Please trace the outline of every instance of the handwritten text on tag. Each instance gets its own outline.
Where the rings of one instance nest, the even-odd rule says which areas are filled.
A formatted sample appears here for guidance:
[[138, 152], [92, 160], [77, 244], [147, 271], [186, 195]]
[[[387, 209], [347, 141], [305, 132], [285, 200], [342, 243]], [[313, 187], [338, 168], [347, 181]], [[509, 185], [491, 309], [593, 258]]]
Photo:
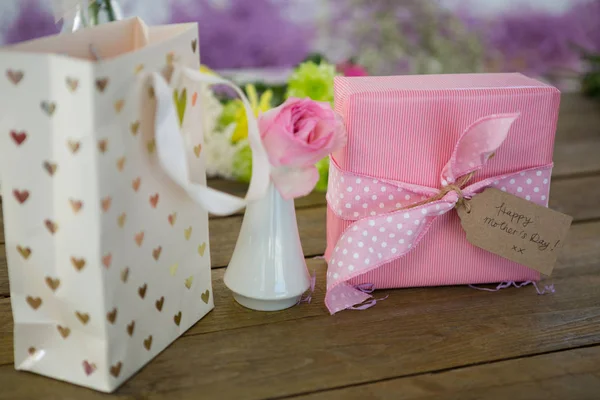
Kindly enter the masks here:
[[469, 207], [458, 207], [457, 210], [469, 242], [476, 246], [536, 270], [546, 275], [551, 275], [557, 257], [558, 251], [563, 245], [572, 220], [570, 216], [554, 211], [518, 197], [496, 189], [490, 188], [468, 200]]

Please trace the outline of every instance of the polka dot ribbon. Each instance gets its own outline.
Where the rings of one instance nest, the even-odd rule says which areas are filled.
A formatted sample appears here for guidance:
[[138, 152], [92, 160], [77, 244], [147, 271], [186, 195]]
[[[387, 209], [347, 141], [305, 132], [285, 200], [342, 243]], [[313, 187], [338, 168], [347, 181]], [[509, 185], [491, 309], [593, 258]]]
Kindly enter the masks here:
[[[327, 197], [328, 205], [339, 218], [355, 222], [340, 236], [328, 263], [326, 305], [332, 314], [353, 307], [372, 298], [371, 294], [351, 285], [350, 280], [406, 255], [417, 246], [437, 217], [454, 209], [460, 198], [456, 191], [449, 191], [440, 199], [435, 199], [442, 190], [417, 185], [365, 176], [343, 171], [332, 159]], [[463, 133], [454, 150], [450, 160], [443, 169], [440, 178], [442, 187], [460, 182], [463, 177], [481, 169], [506, 139], [512, 123], [518, 118], [518, 114], [503, 114], [485, 117], [475, 122]], [[461, 190], [467, 200], [487, 187], [494, 187], [526, 199], [542, 206], [547, 206], [552, 164], [503, 175], [472, 183]]]

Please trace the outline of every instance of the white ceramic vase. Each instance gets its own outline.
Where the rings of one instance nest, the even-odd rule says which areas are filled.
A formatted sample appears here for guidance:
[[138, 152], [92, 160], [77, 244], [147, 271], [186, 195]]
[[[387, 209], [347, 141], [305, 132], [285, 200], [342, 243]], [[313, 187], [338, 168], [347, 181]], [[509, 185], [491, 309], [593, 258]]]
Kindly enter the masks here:
[[264, 199], [248, 204], [239, 237], [229, 265], [224, 276], [224, 283], [231, 290], [236, 301], [243, 306], [253, 310], [274, 311], [285, 309], [296, 305], [303, 294], [310, 287], [310, 278], [306, 265], [301, 245], [293, 200], [284, 200], [272, 182]]

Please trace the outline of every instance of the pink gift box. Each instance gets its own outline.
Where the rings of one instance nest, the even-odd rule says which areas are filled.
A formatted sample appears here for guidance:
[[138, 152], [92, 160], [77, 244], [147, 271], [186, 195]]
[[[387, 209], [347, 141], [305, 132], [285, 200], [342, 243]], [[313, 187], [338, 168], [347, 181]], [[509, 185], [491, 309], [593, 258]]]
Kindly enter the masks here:
[[[440, 188], [446, 183], [440, 175], [456, 150], [457, 143], [465, 131], [477, 121], [499, 114], [519, 115], [508, 131], [506, 138], [489, 161], [478, 170], [469, 184], [477, 182], [504, 190], [547, 207], [552, 158], [560, 98], [560, 93], [556, 88], [519, 74], [462, 74], [385, 77], [340, 77], [335, 79], [335, 109], [343, 117], [348, 133], [348, 145], [332, 155], [328, 196], [327, 237], [326, 259], [336, 258], [336, 246], [342, 234], [356, 222], [371, 216], [385, 214], [427, 198], [429, 194], [410, 187]], [[346, 283], [352, 285], [373, 284], [376, 289], [445, 285], [494, 283], [504, 281], [536, 281], [541, 278], [538, 272], [471, 245], [467, 240], [456, 211], [452, 210], [436, 218], [415, 248], [403, 256], [364, 273], [350, 264]], [[373, 260], [377, 260], [378, 249], [385, 235], [387, 251], [400, 232], [391, 232], [379, 237], [377, 243], [371, 243], [367, 237], [355, 247], [361, 258], [371, 250]], [[336, 269], [343, 267], [329, 264], [328, 289], [332, 286]]]

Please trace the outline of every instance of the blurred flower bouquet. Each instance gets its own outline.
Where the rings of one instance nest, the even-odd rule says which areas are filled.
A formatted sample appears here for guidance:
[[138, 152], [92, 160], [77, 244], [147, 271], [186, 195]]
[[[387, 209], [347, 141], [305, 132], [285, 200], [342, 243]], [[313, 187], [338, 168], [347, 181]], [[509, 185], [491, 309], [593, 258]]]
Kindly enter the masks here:
[[584, 53], [583, 57], [584, 61], [587, 61], [589, 67], [587, 71], [583, 75], [581, 79], [581, 84], [583, 93], [588, 96], [600, 99], [600, 53], [596, 54]]
[[[251, 151], [247, 139], [247, 121], [241, 101], [230, 97], [228, 93], [223, 93], [217, 88], [213, 91], [206, 87], [202, 92], [203, 107], [205, 108], [205, 123], [204, 127], [207, 174], [212, 177], [219, 177], [249, 182], [252, 169]], [[365, 70], [351, 62], [347, 62], [336, 67], [318, 55], [312, 55], [294, 69], [287, 82], [279, 85], [270, 85], [260, 82], [247, 84], [244, 89], [251, 103], [253, 111], [257, 117], [283, 104], [287, 99], [294, 98], [304, 99], [309, 98], [316, 101], [333, 104], [333, 79], [337, 74], [354, 75], [367, 75]], [[329, 159], [325, 158], [317, 162], [319, 178], [315, 188], [319, 191], [326, 191], [329, 165]]]

